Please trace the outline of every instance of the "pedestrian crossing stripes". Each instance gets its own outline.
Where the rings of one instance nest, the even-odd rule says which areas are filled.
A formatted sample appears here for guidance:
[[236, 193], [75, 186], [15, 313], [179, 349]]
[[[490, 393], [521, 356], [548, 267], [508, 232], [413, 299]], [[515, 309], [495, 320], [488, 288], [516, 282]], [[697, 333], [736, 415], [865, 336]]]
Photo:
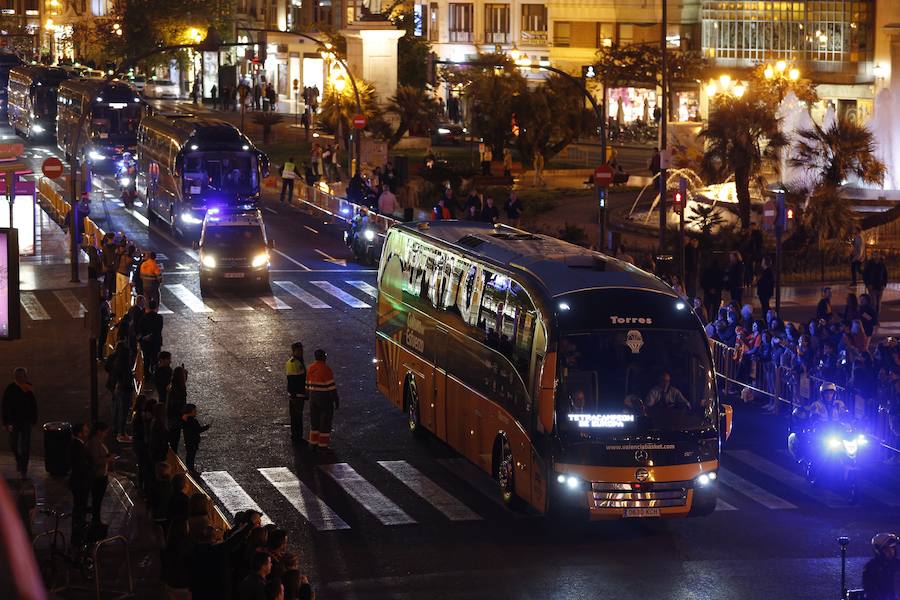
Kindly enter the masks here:
[[53, 292], [54, 296], [58, 299], [67, 312], [74, 318], [80, 318], [84, 316], [87, 311], [83, 304], [77, 299], [71, 290], [65, 289], [67, 290], [58, 290]]
[[161, 302], [158, 305], [158, 311], [157, 309], [158, 314], [163, 315], [167, 315], [174, 314], [172, 310], [169, 309], [166, 305]]
[[[273, 511], [277, 503], [285, 503], [300, 514], [316, 531], [339, 531], [358, 527], [348, 522], [348, 516], [329, 506], [319, 485], [305, 483], [288, 466], [257, 468], [270, 487], [259, 488], [253, 481], [253, 489], [260, 493], [256, 500], [226, 471], [207, 471], [201, 476], [206, 485], [222, 506], [232, 515], [241, 510], [252, 509], [262, 511], [264, 522], [270, 522], [260, 504]], [[337, 485], [344, 494], [383, 526], [411, 525], [419, 522], [386, 494], [384, 481], [377, 479], [378, 487], [348, 463], [321, 464], [316, 468]], [[381, 460], [376, 463], [413, 494], [416, 499], [439, 513], [444, 520], [452, 522], [470, 522], [484, 520], [484, 516], [466, 504], [419, 468], [403, 460]], [[735, 513], [752, 509], [743, 506], [748, 502], [769, 510], [801, 510], [798, 505], [722, 466], [718, 471], [720, 487], [715, 513]], [[796, 487], [795, 474], [751, 452], [738, 450], [728, 454], [762, 475], [775, 477], [779, 483], [809, 499], [814, 500], [813, 504], [844, 508], [848, 505], [826, 489], [812, 487], [803, 480], [803, 487]], [[464, 458], [437, 459], [438, 464], [489, 500], [500, 502], [496, 482]], [[868, 494], [871, 489], [865, 482], [860, 486], [865, 502], [872, 498], [883, 505], [896, 506], [896, 499]], [[502, 513], [507, 518], [526, 518], [536, 516], [534, 512], [516, 512], [507, 510]], [[319, 482], [320, 478], [313, 474], [312, 481]], [[472, 471], [461, 467], [465, 462]]]
[[426, 501], [452, 521], [478, 520], [481, 518], [477, 514], [411, 465], [405, 461], [378, 461], [378, 463], [419, 496]]
[[20, 302], [30, 319], [37, 321], [40, 320], [49, 320], [50, 316], [38, 300], [34, 293], [28, 292], [22, 292], [20, 295]]
[[174, 284], [172, 285], [165, 285], [165, 288], [184, 304], [193, 312], [198, 313], [203, 313], [214, 312], [203, 301], [189, 290], [182, 284]]
[[354, 308], [371, 308], [369, 304], [361, 301], [327, 281], [311, 281], [311, 283], [327, 293], [335, 297], [346, 304]]
[[348, 280], [347, 283], [373, 298], [374, 300], [377, 296], [377, 289], [371, 285], [364, 281], [356, 280]]
[[273, 521], [266, 515], [258, 505], [244, 490], [227, 471], [212, 471], [202, 473], [201, 477], [209, 488], [221, 502], [232, 517], [237, 513], [243, 510], [256, 510], [262, 514], [262, 523], [267, 524]]
[[392, 525], [411, 524], [417, 522], [359, 474], [347, 463], [326, 464], [319, 467], [328, 475], [346, 492], [384, 525]]
[[274, 310], [289, 310], [293, 308], [285, 302], [276, 296], [264, 296], [260, 298], [268, 307]]
[[259, 468], [259, 472], [278, 490], [280, 494], [318, 530], [331, 530], [350, 529], [348, 525], [326, 504], [320, 499], [286, 467], [277, 467], [273, 468]]
[[305, 304], [312, 308], [320, 308], [325, 309], [332, 307], [319, 299], [296, 284], [290, 281], [275, 281], [274, 284], [281, 288]]

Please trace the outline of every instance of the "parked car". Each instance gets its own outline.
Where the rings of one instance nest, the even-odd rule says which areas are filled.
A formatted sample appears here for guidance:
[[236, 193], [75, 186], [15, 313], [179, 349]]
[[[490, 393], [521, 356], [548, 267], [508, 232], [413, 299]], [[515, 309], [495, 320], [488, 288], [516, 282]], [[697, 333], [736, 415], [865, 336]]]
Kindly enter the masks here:
[[143, 76], [134, 76], [129, 78], [129, 82], [135, 90], [139, 93], [143, 93], [146, 83], [146, 78]]
[[84, 69], [81, 73], [81, 77], [93, 79], [105, 79], [107, 74], [102, 71], [97, 69]]
[[168, 80], [157, 79], [145, 82], [143, 93], [146, 98], [167, 98], [176, 99], [180, 97], [180, 89], [178, 83]]
[[459, 125], [447, 123], [441, 123], [436, 126], [432, 133], [432, 145], [459, 145], [465, 141], [467, 133], [466, 129]]

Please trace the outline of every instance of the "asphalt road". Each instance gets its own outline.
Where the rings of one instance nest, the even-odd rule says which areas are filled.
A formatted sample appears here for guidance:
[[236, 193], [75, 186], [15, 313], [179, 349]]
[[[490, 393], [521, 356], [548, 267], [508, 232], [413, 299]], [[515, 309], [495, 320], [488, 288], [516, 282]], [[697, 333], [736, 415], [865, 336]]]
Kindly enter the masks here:
[[[784, 448], [784, 423], [737, 406], [734, 431], [721, 473], [719, 510], [707, 518], [675, 521], [640, 520], [564, 525], [529, 514], [512, 513], [501, 506], [492, 481], [436, 440], [416, 441], [407, 434], [404, 417], [376, 392], [373, 375], [375, 273], [352, 262], [340, 239], [341, 228], [267, 197], [263, 216], [277, 249], [272, 261], [272, 295], [247, 295], [226, 292], [200, 295], [196, 255], [189, 244], [147, 223], [141, 208], [128, 212], [120, 204], [110, 179], [96, 181], [92, 213], [107, 230], [125, 231], [143, 247], [161, 252], [166, 274], [162, 294], [165, 347], [189, 369], [189, 401], [198, 404], [200, 421], [211, 424], [196, 460], [208, 490], [227, 513], [257, 505], [268, 518], [289, 530], [291, 542], [322, 598], [779, 598], [818, 599], [839, 597], [838, 535], [850, 535], [849, 581], [857, 586], [872, 533], [897, 528], [900, 483], [895, 470], [874, 462], [867, 465], [859, 505], [849, 505], [835, 489], [809, 487], [791, 465]], [[302, 340], [310, 362], [313, 348], [327, 349], [342, 400], [332, 440], [334, 452], [326, 455], [296, 451], [290, 446], [283, 365], [293, 341]], [[35, 165], [54, 148], [29, 144], [26, 159]]]

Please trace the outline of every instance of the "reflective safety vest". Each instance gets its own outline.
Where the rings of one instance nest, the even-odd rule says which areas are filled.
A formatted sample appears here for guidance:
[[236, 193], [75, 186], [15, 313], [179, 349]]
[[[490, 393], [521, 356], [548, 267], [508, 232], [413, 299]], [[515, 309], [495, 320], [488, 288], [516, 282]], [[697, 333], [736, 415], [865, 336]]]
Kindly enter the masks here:
[[287, 179], [291, 179], [295, 178], [295, 164], [292, 162], [285, 162], [283, 166], [282, 174], [282, 178]]
[[306, 387], [310, 400], [331, 400], [338, 404], [338, 398], [333, 373], [324, 361], [316, 361], [307, 369], [306, 382]]
[[303, 362], [299, 359], [293, 356], [287, 360], [284, 367], [284, 371], [287, 378], [288, 393], [297, 396], [302, 396], [306, 395], [306, 368]]
[[155, 279], [161, 278], [161, 270], [157, 262], [153, 259], [147, 259], [141, 263], [140, 270], [140, 275], [142, 278]]

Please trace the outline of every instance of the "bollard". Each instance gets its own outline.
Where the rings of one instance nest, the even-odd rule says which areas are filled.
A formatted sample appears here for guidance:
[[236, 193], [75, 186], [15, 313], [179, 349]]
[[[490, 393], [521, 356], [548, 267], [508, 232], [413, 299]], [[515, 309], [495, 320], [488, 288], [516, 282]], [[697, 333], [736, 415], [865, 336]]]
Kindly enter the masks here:
[[846, 585], [846, 552], [849, 542], [849, 538], [846, 536], [840, 536], [837, 541], [840, 546], [841, 560], [841, 599], [845, 598], [847, 590]]

